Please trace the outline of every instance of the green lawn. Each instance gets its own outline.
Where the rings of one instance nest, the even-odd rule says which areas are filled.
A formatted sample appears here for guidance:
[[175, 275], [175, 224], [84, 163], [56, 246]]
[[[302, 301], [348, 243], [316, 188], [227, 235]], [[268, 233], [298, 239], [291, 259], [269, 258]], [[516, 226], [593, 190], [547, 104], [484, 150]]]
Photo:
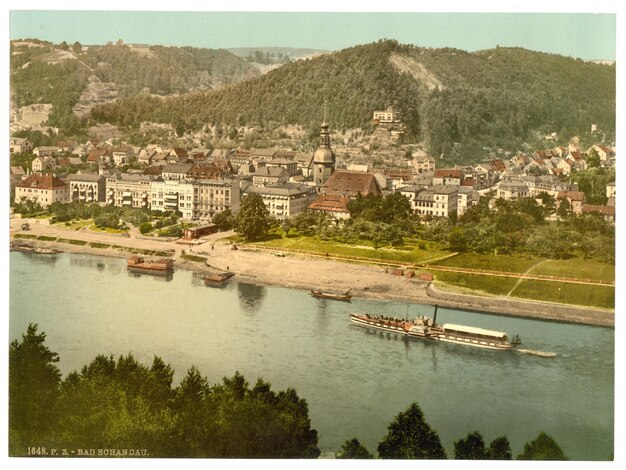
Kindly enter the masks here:
[[578, 258], [565, 260], [550, 260], [533, 269], [532, 274], [536, 274], [556, 276], [584, 279], [588, 279], [608, 281], [615, 281], [615, 265], [593, 260], [586, 260]]
[[463, 253], [456, 256], [433, 263], [431, 264], [452, 267], [456, 267], [497, 271], [516, 273], [523, 273], [535, 264], [542, 260], [539, 258], [535, 258], [512, 255], [485, 255], [473, 253]]
[[527, 298], [552, 302], [567, 303], [571, 304], [604, 308], [615, 309], [615, 291], [613, 287], [606, 286], [589, 286], [581, 284], [564, 283], [547, 281], [524, 280], [519, 285], [511, 294], [512, 297]]
[[257, 242], [256, 245], [280, 249], [305, 251], [311, 253], [325, 255], [325, 254], [367, 259], [402, 264], [418, 264], [431, 259], [449, 255], [451, 252], [434, 249], [430, 246], [425, 250], [421, 250], [415, 247], [410, 247], [406, 246], [398, 249], [390, 248], [375, 248], [363, 245], [356, 246], [329, 241], [323, 241], [316, 237], [307, 237], [301, 236], [284, 238], [276, 235], [267, 240], [261, 242]]
[[440, 287], [440, 282], [447, 284], [443, 289], [461, 291], [467, 294], [466, 290], [472, 290], [472, 293], [480, 294], [481, 293], [491, 295], [506, 295], [515, 286], [517, 279], [513, 278], [483, 275], [461, 273], [449, 272], [434, 272], [437, 287]]
[[[579, 284], [549, 281], [527, 280], [522, 280], [516, 288], [511, 292], [511, 298], [516, 298], [587, 306], [613, 309], [615, 305], [614, 296], [614, 287], [605, 286], [590, 286]], [[441, 289], [472, 294], [481, 294], [506, 296], [515, 286], [519, 279], [504, 277], [459, 273], [435, 272], [437, 287]]]
[[76, 231], [84, 227], [90, 227], [93, 223], [93, 219], [76, 219], [66, 222], [59, 222], [54, 224], [54, 225], [64, 229]]

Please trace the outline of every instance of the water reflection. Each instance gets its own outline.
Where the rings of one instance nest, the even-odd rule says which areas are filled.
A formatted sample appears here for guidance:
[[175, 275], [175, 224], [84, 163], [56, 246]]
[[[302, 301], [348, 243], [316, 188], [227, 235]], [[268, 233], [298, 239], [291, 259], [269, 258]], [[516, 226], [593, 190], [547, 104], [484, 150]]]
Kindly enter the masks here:
[[263, 286], [238, 282], [237, 285], [239, 301], [241, 307], [248, 311], [256, 311], [262, 306], [262, 302], [266, 295], [266, 288]]
[[20, 255], [28, 257], [31, 262], [44, 265], [49, 265], [53, 266], [57, 262], [58, 258], [57, 254], [33, 253], [23, 252], [19, 252]]
[[151, 278], [156, 281], [168, 282], [172, 281], [174, 276], [172, 271], [169, 271], [163, 275], [147, 274], [143, 274], [141, 273], [128, 271], [127, 274], [129, 278], [138, 278], [142, 277]]

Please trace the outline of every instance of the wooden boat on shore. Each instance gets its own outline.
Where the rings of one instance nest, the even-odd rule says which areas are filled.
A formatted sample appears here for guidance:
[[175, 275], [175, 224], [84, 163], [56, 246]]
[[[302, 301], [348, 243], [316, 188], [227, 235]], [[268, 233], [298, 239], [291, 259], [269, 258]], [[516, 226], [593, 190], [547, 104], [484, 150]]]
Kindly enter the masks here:
[[346, 301], [350, 302], [352, 296], [350, 293], [351, 289], [344, 293], [336, 293], [324, 291], [316, 290], [311, 290], [310, 295], [317, 298], [337, 300], [342, 301]]
[[164, 276], [170, 274], [173, 269], [173, 260], [169, 259], [161, 259], [148, 261], [139, 256], [131, 256], [127, 261], [127, 269], [132, 272], [145, 273]]
[[440, 341], [466, 345], [495, 350], [512, 350], [522, 343], [517, 335], [509, 340], [507, 333], [464, 325], [450, 324], [437, 325], [436, 321], [437, 309], [436, 305], [433, 319], [423, 316], [419, 316], [414, 320], [354, 313], [350, 314], [351, 322], [357, 325], [378, 330], [390, 332], [412, 338], [434, 341]]
[[204, 280], [206, 285], [211, 286], [221, 286], [225, 284], [230, 278], [234, 276], [234, 272], [223, 272], [204, 276]]
[[10, 250], [15, 251], [31, 253], [44, 254], [57, 254], [62, 251], [49, 248], [41, 247], [36, 247], [31, 245], [11, 242], [10, 246]]

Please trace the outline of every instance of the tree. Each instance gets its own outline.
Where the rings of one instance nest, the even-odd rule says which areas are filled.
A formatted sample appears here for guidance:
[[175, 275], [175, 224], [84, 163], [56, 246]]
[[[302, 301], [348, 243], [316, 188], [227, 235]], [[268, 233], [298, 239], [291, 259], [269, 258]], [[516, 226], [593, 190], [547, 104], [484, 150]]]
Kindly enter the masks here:
[[265, 205], [261, 196], [255, 193], [251, 193], [243, 198], [241, 202], [240, 210], [236, 218], [234, 227], [236, 232], [248, 241], [254, 241], [264, 236], [268, 233], [270, 226], [269, 212]]
[[355, 438], [350, 440], [346, 440], [342, 446], [341, 450], [335, 453], [336, 459], [373, 459], [373, 455]]
[[76, 41], [72, 46], [72, 49], [74, 53], [79, 54], [81, 51], [82, 53], [82, 46], [80, 42]]
[[9, 411], [10, 455], [22, 455], [26, 446], [33, 442], [41, 442], [41, 438], [52, 428], [56, 418], [56, 401], [59, 394], [59, 387], [61, 375], [55, 363], [59, 362], [58, 354], [52, 351], [44, 345], [46, 334], [37, 332], [38, 324], [29, 324], [26, 333], [22, 335], [22, 341], [15, 340], [9, 344]]
[[600, 167], [601, 163], [601, 160], [595, 148], [592, 148], [588, 154], [586, 160], [587, 164], [589, 168], [596, 168]]
[[437, 433], [425, 422], [423, 412], [415, 401], [407, 410], [397, 415], [388, 427], [388, 433], [378, 447], [378, 452], [381, 458], [386, 459], [445, 459], [446, 455]]
[[518, 456], [516, 460], [568, 460], [556, 442], [548, 435], [541, 431], [538, 436], [533, 441], [525, 444], [523, 453]]
[[557, 215], [562, 218], [566, 217], [569, 215], [571, 215], [572, 209], [571, 205], [568, 199], [564, 198], [559, 201], [559, 203], [558, 207], [556, 211]]
[[154, 229], [151, 223], [149, 222], [144, 222], [139, 226], [139, 230], [141, 234], [144, 234]]
[[504, 435], [495, 439], [491, 442], [488, 450], [487, 451], [487, 458], [490, 460], [512, 460], [512, 452], [510, 446], [509, 440]]
[[232, 229], [233, 223], [233, 217], [230, 209], [227, 209], [214, 215], [211, 221], [216, 224], [220, 232], [221, 231], [227, 231]]
[[487, 452], [485, 448], [484, 440], [479, 432], [475, 431], [476, 432], [469, 433], [467, 437], [456, 442], [454, 444], [455, 459], [462, 460], [483, 460], [487, 458]]

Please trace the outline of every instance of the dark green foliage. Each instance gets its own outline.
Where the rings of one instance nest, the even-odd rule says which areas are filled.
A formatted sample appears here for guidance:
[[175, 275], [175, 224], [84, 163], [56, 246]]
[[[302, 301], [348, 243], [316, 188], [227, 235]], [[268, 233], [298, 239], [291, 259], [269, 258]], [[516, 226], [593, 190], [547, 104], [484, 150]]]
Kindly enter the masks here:
[[212, 222], [217, 225], [219, 231], [227, 231], [233, 228], [234, 221], [234, 217], [233, 217], [230, 209], [226, 209], [226, 210], [218, 213], [213, 216]]
[[[96, 108], [92, 115], [96, 120], [135, 125], [144, 120], [172, 122], [179, 116], [187, 129], [197, 129], [206, 123], [233, 125], [299, 124], [308, 127], [318, 126], [323, 110], [323, 96], [329, 97], [328, 121], [337, 129], [356, 128], [371, 129], [372, 112], [394, 104], [403, 111], [407, 139], [427, 141], [431, 155], [444, 155], [451, 163], [476, 160], [483, 156], [483, 147], [517, 149], [525, 142], [535, 143], [536, 136], [549, 132], [585, 136], [590, 122], [597, 123], [613, 139], [615, 124], [615, 67], [584, 62], [567, 57], [512, 48], [501, 48], [471, 53], [454, 49], [430, 49], [398, 44], [394, 41], [380, 41], [373, 44], [349, 48], [339, 52], [285, 65], [264, 75], [215, 92], [192, 94], [165, 100], [139, 97]], [[422, 65], [442, 87], [431, 90], [408, 73], [399, 73], [390, 62], [399, 57]]]
[[150, 222], [145, 222], [141, 224], [140, 223], [139, 230], [141, 234], [143, 234], [147, 233], [152, 230], [153, 230], [154, 227], [153, 226]]
[[247, 241], [254, 241], [268, 234], [270, 223], [269, 212], [265, 205], [261, 196], [255, 193], [251, 193], [242, 199], [239, 212], [236, 218], [234, 226], [235, 231]]
[[112, 82], [119, 86], [122, 95], [131, 96], [141, 92], [145, 89], [154, 94], [186, 93], [195, 89], [208, 89], [217, 84], [229, 83], [258, 75], [258, 71], [244, 60], [224, 50], [177, 47], [151, 46], [147, 56], [136, 52], [125, 46], [90, 47], [82, 59], [93, 68], [100, 81]]
[[455, 459], [462, 460], [483, 460], [487, 458], [487, 452], [485, 448], [484, 440], [479, 432], [475, 431], [476, 432], [469, 433], [467, 437], [454, 443], [454, 447]]
[[168, 225], [167, 228], [159, 232], [159, 236], [164, 237], [181, 237], [183, 232], [183, 229], [178, 225]]
[[569, 177], [571, 181], [578, 184], [579, 190], [585, 194], [585, 202], [588, 204], [597, 204], [604, 205], [607, 203], [606, 190], [606, 185], [611, 182], [615, 182], [615, 168], [592, 168], [588, 170], [573, 172]]
[[46, 333], [38, 333], [36, 324], [29, 324], [26, 333], [22, 335], [22, 341], [16, 340], [10, 343], [9, 352], [9, 411], [10, 445], [15, 455], [21, 455], [25, 452], [26, 446], [30, 446], [51, 429], [57, 417], [56, 403], [59, 395], [60, 372], [55, 364], [60, 360], [57, 353], [51, 351], [44, 344]]
[[340, 451], [336, 452], [335, 457], [338, 459], [374, 459], [373, 455], [368, 451], [366, 447], [361, 444], [355, 437], [353, 439], [345, 441]]
[[381, 458], [386, 459], [445, 459], [446, 455], [436, 432], [432, 430], [424, 418], [422, 410], [416, 403], [412, 403], [407, 410], [397, 415], [388, 427], [388, 433], [378, 446], [378, 452]]
[[13, 208], [16, 213], [20, 213], [24, 216], [34, 216], [45, 213], [46, 211], [39, 203], [32, 201], [28, 199], [23, 199], [22, 202], [17, 203], [13, 203]]
[[487, 458], [490, 460], [512, 460], [512, 452], [510, 446], [509, 439], [503, 436], [493, 440], [490, 444], [489, 448], [487, 451]]
[[561, 208], [561, 213], [570, 216], [558, 222], [545, 221], [544, 217], [551, 213], [554, 205], [539, 206], [534, 198], [523, 198], [513, 201], [497, 199], [493, 211], [489, 207], [489, 199], [483, 197], [478, 204], [468, 209], [458, 220], [456, 224], [450, 219], [438, 219], [431, 221], [422, 234], [424, 239], [446, 244], [449, 250], [458, 252], [469, 251], [480, 253], [526, 253], [551, 258], [565, 259], [577, 255], [594, 258], [613, 263], [615, 250], [615, 229], [598, 214], [571, 215], [569, 211]]
[[548, 435], [543, 432], [541, 432], [534, 440], [524, 445], [524, 451], [516, 458], [519, 460], [568, 460], [556, 442]]
[[172, 389], [173, 369], [156, 356], [149, 367], [137, 362], [132, 355], [121, 356], [116, 360], [111, 356], [99, 355], [79, 372], [70, 373], [61, 383], [59, 371], [54, 364], [59, 357], [43, 345], [45, 334], [38, 334], [36, 325], [30, 325], [22, 340], [11, 342], [9, 384], [10, 456], [23, 455], [35, 441], [38, 446], [79, 449], [148, 449], [150, 457], [275, 458], [316, 458], [320, 453], [317, 444], [317, 432], [310, 427], [307, 404], [292, 388], [274, 393], [269, 383], [259, 379], [252, 389], [239, 373], [212, 387], [195, 367], [191, 368], [178, 387]]

